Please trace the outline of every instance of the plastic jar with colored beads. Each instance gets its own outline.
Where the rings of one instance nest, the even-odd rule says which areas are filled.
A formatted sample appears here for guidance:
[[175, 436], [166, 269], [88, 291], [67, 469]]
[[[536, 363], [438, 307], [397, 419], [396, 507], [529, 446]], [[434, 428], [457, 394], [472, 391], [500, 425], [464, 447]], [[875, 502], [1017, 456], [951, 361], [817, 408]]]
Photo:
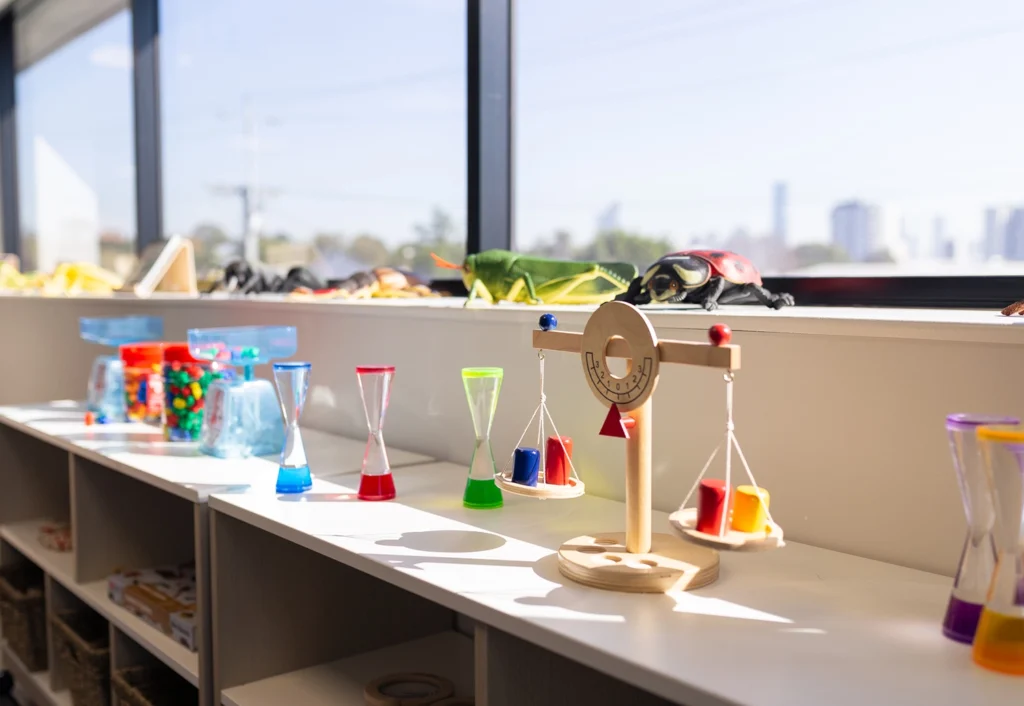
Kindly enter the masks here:
[[163, 382], [162, 367], [163, 343], [157, 342], [127, 344], [120, 346], [120, 356], [123, 364], [126, 407], [126, 415], [129, 421], [157, 424], [161, 423], [163, 406]]
[[201, 432], [207, 392], [213, 379], [234, 378], [234, 370], [214, 361], [196, 359], [191, 355], [187, 344], [183, 343], [165, 344], [163, 351], [163, 376], [164, 398], [163, 421], [164, 438], [171, 441], [199, 441]]

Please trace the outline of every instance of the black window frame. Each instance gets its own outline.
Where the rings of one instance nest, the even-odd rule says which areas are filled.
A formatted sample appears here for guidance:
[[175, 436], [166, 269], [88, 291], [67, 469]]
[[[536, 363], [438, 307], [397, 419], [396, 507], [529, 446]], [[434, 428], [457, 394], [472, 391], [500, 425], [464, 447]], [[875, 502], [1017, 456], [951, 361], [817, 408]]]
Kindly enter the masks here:
[[[466, 0], [467, 82], [467, 254], [490, 249], [515, 250], [515, 147], [515, 26], [516, 0]], [[773, 291], [793, 293], [798, 305], [909, 308], [999, 308], [1024, 297], [1024, 276], [987, 276], [765, 277], [765, 285]], [[132, 22], [137, 234], [136, 245], [138, 252], [163, 237], [159, 38], [159, 0], [130, 0], [128, 7]], [[4, 252], [21, 255], [21, 232], [17, 159], [15, 8], [12, 3], [0, 15], [0, 236]], [[455, 295], [465, 295], [465, 288], [459, 279], [435, 279], [434, 287]]]

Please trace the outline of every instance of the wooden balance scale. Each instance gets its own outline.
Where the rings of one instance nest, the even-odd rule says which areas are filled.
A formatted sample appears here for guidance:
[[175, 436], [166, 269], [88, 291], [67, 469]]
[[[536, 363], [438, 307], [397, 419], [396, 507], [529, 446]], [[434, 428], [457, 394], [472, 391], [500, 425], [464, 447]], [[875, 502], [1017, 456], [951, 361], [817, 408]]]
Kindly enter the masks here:
[[[590, 391], [610, 410], [601, 434], [626, 438], [626, 533], [601, 533], [573, 538], [560, 547], [558, 557], [560, 571], [571, 580], [598, 588], [628, 592], [661, 592], [698, 589], [715, 581], [719, 573], [719, 553], [715, 548], [695, 544], [674, 535], [651, 532], [652, 399], [662, 364], [679, 364], [734, 371], [740, 368], [740, 346], [665, 340], [659, 341], [647, 317], [631, 304], [612, 302], [601, 305], [588, 321], [583, 333], [534, 330], [532, 347], [543, 350], [579, 353]], [[615, 376], [606, 362], [609, 357], [630, 359], [625, 376]]]

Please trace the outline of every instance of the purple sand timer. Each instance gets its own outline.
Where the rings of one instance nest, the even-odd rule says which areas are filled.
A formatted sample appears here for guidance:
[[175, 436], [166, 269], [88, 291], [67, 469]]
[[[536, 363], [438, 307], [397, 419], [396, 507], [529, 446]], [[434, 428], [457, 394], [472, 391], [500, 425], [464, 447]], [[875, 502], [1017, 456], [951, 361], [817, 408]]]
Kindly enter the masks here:
[[994, 502], [986, 477], [976, 438], [976, 429], [983, 425], [1019, 423], [1015, 418], [960, 413], [948, 415], [946, 425], [953, 462], [960, 488], [968, 526], [968, 533], [965, 541], [943, 625], [943, 633], [951, 639], [969, 644], [973, 641], [995, 566], [997, 555], [994, 533], [995, 519]]

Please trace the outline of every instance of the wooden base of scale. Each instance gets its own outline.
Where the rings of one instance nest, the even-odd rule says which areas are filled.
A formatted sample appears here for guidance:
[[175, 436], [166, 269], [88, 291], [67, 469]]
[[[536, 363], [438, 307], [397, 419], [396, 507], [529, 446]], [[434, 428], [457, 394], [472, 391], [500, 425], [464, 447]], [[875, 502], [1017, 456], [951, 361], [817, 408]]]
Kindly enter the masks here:
[[603, 533], [574, 538], [560, 547], [558, 554], [559, 569], [567, 578], [592, 587], [623, 592], [654, 593], [697, 589], [712, 583], [719, 577], [719, 554], [715, 550], [688, 542], [672, 535], [657, 533], [651, 535], [651, 551], [644, 553], [629, 553], [626, 548], [626, 533]]

